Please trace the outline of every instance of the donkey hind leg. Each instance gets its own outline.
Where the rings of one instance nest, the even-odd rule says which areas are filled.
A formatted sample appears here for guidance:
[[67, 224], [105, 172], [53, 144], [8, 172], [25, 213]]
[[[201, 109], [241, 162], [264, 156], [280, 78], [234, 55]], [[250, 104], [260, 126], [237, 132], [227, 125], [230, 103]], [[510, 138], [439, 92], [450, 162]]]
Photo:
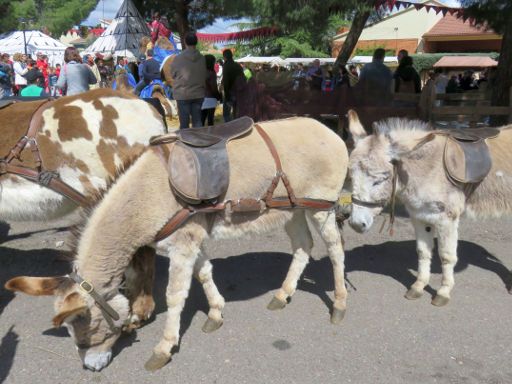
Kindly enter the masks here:
[[180, 321], [181, 313], [185, 304], [185, 301], [188, 296], [195, 264], [201, 252], [201, 244], [207, 236], [206, 228], [196, 222], [190, 222], [184, 227], [173, 234], [169, 239], [169, 256], [170, 260], [169, 275], [169, 280], [166, 293], [167, 303], [167, 317], [165, 325], [163, 337], [153, 350], [153, 354], [150, 359], [146, 362], [145, 367], [147, 371], [154, 371], [162, 367], [168, 362], [171, 357], [171, 349], [178, 345], [179, 339]]
[[155, 306], [152, 293], [153, 287], [155, 267], [155, 258], [156, 252], [154, 248], [149, 246], [145, 246], [138, 249], [133, 258], [125, 274], [126, 295], [130, 302], [131, 314], [129, 323], [124, 330], [129, 332], [140, 327], [142, 323], [150, 318], [154, 310]]
[[458, 226], [460, 220], [458, 219], [448, 221], [437, 226], [437, 230], [439, 253], [442, 266], [442, 280], [441, 287], [432, 301], [432, 304], [436, 306], [443, 306], [449, 303], [450, 297], [450, 293], [454, 285], [454, 268], [457, 261]]
[[343, 242], [340, 231], [336, 223], [336, 218], [334, 212], [324, 211], [319, 211], [310, 213], [312, 221], [317, 229], [320, 235], [326, 244], [331, 262], [332, 262], [334, 278], [334, 294], [335, 298], [331, 318], [331, 323], [338, 324], [343, 320], [346, 310], [346, 305], [347, 293], [344, 276], [344, 261], [345, 257], [343, 247]]
[[415, 230], [416, 238], [416, 247], [418, 258], [418, 274], [415, 282], [406, 293], [405, 298], [412, 300], [420, 298], [422, 296], [425, 286], [429, 284], [430, 276], [432, 252], [434, 245], [434, 228], [423, 222], [413, 219], [412, 222]]
[[194, 267], [194, 274], [196, 278], [201, 284], [206, 295], [209, 307], [208, 318], [202, 328], [204, 332], [209, 333], [214, 331], [221, 327], [223, 323], [222, 311], [225, 305], [225, 301], [214, 282], [212, 274], [212, 265], [210, 261], [205, 258], [202, 252]]
[[293, 258], [286, 276], [281, 288], [277, 291], [271, 302], [266, 307], [271, 310], [283, 309], [287, 303], [287, 299], [293, 295], [296, 290], [298, 281], [306, 266], [309, 260], [309, 255], [313, 245], [313, 240], [303, 210], [294, 212], [291, 220], [286, 223], [285, 229], [291, 241], [293, 252]]

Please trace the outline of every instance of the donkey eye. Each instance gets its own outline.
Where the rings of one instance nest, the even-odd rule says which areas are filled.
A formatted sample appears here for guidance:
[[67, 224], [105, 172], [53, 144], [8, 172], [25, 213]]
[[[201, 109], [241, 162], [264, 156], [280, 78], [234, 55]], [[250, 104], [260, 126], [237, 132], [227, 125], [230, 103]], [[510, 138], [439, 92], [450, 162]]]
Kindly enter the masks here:
[[384, 179], [380, 179], [373, 182], [373, 186], [376, 186], [382, 184], [385, 180], [386, 182], [387, 178], [382, 178]]

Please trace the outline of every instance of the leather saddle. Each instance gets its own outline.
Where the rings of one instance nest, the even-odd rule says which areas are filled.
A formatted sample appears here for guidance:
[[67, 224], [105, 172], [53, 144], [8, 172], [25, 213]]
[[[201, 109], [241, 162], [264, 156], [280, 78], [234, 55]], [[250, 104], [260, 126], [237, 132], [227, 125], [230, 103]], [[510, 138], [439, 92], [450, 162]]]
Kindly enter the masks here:
[[444, 152], [444, 165], [446, 173], [450, 181], [457, 185], [466, 184], [473, 184], [480, 183], [488, 174], [492, 167], [492, 160], [486, 140], [495, 138], [499, 135], [500, 131], [494, 128], [479, 128], [477, 129], [454, 130], [440, 131], [439, 133], [447, 136]]
[[176, 194], [182, 199], [190, 204], [212, 203], [227, 192], [229, 184], [229, 162], [227, 150], [227, 144], [230, 140], [235, 139], [248, 133], [252, 130], [254, 123], [250, 117], [243, 117], [224, 124], [198, 128], [183, 129], [176, 132], [155, 137], [150, 140], [151, 145], [174, 143], [170, 152], [168, 163], [168, 169], [170, 182]]

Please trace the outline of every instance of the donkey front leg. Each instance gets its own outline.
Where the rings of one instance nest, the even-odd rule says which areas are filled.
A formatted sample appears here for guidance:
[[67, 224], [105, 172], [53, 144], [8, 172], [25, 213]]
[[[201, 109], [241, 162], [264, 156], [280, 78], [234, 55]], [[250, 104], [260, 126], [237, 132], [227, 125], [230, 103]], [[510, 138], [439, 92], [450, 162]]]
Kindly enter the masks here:
[[130, 302], [131, 316], [129, 324], [123, 329], [128, 332], [140, 327], [142, 323], [150, 318], [155, 308], [155, 304], [152, 293], [154, 280], [155, 262], [156, 251], [153, 247], [145, 246], [138, 249], [133, 258], [125, 274], [126, 295]]
[[442, 266], [442, 280], [441, 287], [432, 301], [432, 304], [436, 306], [443, 306], [449, 303], [450, 297], [450, 293], [454, 285], [454, 268], [457, 261], [458, 228], [459, 218], [452, 220], [448, 220], [437, 226], [438, 240], [439, 254]]
[[344, 277], [344, 260], [345, 258], [341, 234], [337, 225], [334, 212], [324, 211], [318, 211], [311, 215], [312, 220], [319, 232], [327, 247], [330, 259], [332, 263], [334, 276], [334, 294], [335, 298], [331, 318], [331, 323], [338, 324], [343, 320], [346, 310], [346, 306], [347, 292]]
[[167, 301], [167, 317], [163, 337], [154, 349], [151, 358], [146, 362], [145, 367], [147, 371], [153, 371], [162, 367], [168, 362], [171, 357], [171, 349], [178, 344], [179, 340], [180, 320], [182, 311], [189, 293], [195, 263], [199, 256], [201, 251], [200, 249], [202, 241], [207, 237], [207, 233], [204, 227], [195, 222], [191, 222], [173, 234], [169, 239], [170, 246], [169, 251], [170, 262], [169, 279], [166, 295]]
[[415, 230], [416, 238], [416, 247], [418, 258], [418, 274], [415, 282], [406, 293], [405, 298], [412, 300], [420, 298], [422, 296], [425, 286], [429, 284], [430, 277], [432, 252], [434, 245], [434, 227], [415, 219], [411, 219]]
[[202, 253], [194, 266], [194, 274], [197, 280], [201, 283], [208, 302], [209, 307], [208, 318], [202, 328], [204, 332], [209, 333], [214, 331], [221, 327], [223, 323], [222, 311], [225, 305], [225, 301], [214, 282], [212, 274], [212, 265], [210, 261], [206, 259]]
[[266, 308], [273, 310], [281, 309], [285, 307], [287, 303], [287, 299], [295, 293], [298, 281], [309, 261], [309, 257], [313, 244], [313, 240], [305, 216], [304, 211], [295, 211], [290, 221], [285, 224], [285, 229], [291, 241], [293, 252], [293, 258], [286, 276], [281, 288], [277, 292]]

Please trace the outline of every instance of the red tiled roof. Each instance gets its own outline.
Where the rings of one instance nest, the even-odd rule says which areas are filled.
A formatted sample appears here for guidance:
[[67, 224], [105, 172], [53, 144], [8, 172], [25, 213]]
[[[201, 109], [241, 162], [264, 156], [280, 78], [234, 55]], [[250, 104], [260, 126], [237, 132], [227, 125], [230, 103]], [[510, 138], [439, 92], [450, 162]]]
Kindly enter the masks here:
[[434, 25], [430, 31], [423, 35], [424, 37], [443, 36], [448, 36], [481, 35], [485, 35], [496, 34], [492, 29], [487, 30], [482, 27], [476, 27], [472, 25], [468, 20], [465, 22], [461, 19], [449, 14], [445, 15], [438, 23]]

